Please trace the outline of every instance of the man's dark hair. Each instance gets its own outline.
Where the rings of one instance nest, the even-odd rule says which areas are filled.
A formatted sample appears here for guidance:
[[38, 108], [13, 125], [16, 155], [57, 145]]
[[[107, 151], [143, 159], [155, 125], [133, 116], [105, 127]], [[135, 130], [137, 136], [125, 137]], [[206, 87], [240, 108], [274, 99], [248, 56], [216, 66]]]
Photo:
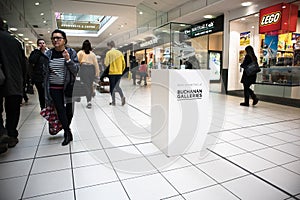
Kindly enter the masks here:
[[56, 33], [60, 33], [65, 40], [65, 44], [67, 44], [67, 40], [66, 33], [64, 31], [57, 29], [53, 31], [51, 35], [52, 38], [53, 36], [53, 34]]
[[40, 41], [44, 41], [45, 43], [45, 40], [41, 38], [40, 38], [38, 39], [37, 40], [37, 46], [38, 46]]
[[107, 43], [108, 48], [109, 47], [113, 47], [111, 48], [115, 47], [115, 45], [114, 41], [111, 41]]

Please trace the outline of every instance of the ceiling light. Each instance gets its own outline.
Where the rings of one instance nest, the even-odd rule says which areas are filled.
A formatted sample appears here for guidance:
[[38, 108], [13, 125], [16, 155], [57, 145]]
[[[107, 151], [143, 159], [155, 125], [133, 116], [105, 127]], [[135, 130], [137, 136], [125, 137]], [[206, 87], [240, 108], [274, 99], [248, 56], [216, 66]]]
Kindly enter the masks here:
[[36, 1], [35, 6], [37, 6], [41, 3], [37, 2]]
[[32, 41], [28, 41], [29, 45], [30, 44], [34, 43]]
[[124, 27], [124, 25], [120, 25], [120, 27]]
[[19, 29], [12, 27], [8, 29], [11, 31], [17, 31]]
[[39, 14], [42, 16], [45, 14], [43, 12]]
[[241, 3], [241, 5], [246, 7], [247, 6], [253, 5], [252, 4], [252, 2], [245, 2]]
[[19, 34], [18, 35], [22, 37], [23, 36], [25, 35], [21, 33]]
[[255, 27], [254, 26], [250, 27], [254, 29]]
[[144, 13], [141, 11], [138, 13], [141, 15]]
[[109, 33], [110, 37], [112, 34], [113, 33]]
[[22, 38], [26, 41], [30, 39], [28, 38]]
[[44, 20], [43, 23], [46, 23], [46, 20]]
[[243, 21], [247, 20], [245, 18], [241, 18], [242, 22]]
[[7, 23], [7, 21], [5, 20], [3, 20], [3, 23]]
[[257, 17], [260, 15], [258, 14], [253, 15], [256, 17]]
[[204, 15], [203, 17], [206, 19], [211, 19], [215, 17], [212, 15]]

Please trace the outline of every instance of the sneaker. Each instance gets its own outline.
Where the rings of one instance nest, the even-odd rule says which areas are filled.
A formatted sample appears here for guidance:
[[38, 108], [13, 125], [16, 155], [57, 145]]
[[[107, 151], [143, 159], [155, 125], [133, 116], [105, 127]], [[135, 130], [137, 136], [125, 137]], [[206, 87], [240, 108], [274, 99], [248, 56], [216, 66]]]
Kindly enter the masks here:
[[249, 104], [242, 102], [244, 103], [240, 103], [240, 106], [244, 106], [249, 107]]
[[256, 97], [253, 101], [253, 105], [256, 105], [258, 103], [259, 99], [257, 98]]
[[122, 106], [126, 105], [125, 104], [125, 97], [123, 97], [121, 98]]
[[109, 105], [115, 106], [116, 105], [115, 102], [110, 102]]
[[92, 107], [91, 101], [90, 103], [89, 101], [86, 107], [89, 109], [93, 108]]

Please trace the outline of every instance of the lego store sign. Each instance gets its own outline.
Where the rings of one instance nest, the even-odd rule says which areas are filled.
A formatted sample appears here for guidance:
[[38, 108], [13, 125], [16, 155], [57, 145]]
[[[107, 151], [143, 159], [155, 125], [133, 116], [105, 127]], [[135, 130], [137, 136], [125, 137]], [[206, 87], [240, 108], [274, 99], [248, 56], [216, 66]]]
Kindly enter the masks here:
[[281, 3], [276, 5], [260, 10], [260, 16], [259, 33], [261, 34], [273, 32], [283, 33], [290, 32], [295, 32], [296, 30], [297, 21], [298, 17], [298, 6], [293, 4], [283, 3]]

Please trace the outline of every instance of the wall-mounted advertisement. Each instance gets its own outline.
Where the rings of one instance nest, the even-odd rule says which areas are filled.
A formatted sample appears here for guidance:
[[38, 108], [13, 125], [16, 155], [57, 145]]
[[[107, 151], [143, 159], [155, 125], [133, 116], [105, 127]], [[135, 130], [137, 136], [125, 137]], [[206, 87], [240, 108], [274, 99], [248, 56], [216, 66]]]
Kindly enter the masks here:
[[220, 81], [220, 75], [222, 63], [222, 52], [220, 51], [209, 51], [209, 67], [208, 65], [210, 72], [210, 80], [215, 81]]
[[240, 33], [240, 46], [246, 46], [250, 45], [250, 31], [246, 32], [244, 32]]
[[274, 65], [276, 64], [276, 60], [278, 44], [278, 35], [266, 35], [265, 38], [263, 48], [263, 64], [264, 66], [269, 65]]

